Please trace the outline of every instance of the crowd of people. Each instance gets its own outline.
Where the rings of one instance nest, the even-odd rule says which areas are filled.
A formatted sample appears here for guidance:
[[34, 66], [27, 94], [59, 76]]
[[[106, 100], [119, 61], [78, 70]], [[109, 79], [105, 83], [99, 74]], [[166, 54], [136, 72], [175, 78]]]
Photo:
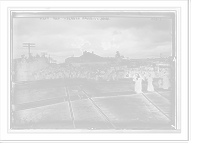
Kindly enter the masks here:
[[147, 81], [147, 91], [152, 92], [154, 91], [154, 87], [153, 82], [155, 78], [157, 80], [157, 87], [160, 89], [164, 89], [166, 90], [170, 88], [171, 87], [170, 80], [170, 70], [167, 68], [163, 68], [165, 69], [159, 69], [156, 71], [153, 69], [148, 70], [144, 71], [140, 71], [136, 72], [134, 76], [133, 77], [133, 81], [135, 81], [135, 92], [138, 93], [142, 93], [142, 85], [143, 81]]
[[157, 80], [158, 88], [167, 89], [171, 88], [170, 87], [170, 72], [169, 68], [161, 68], [150, 66], [129, 67], [125, 66], [113, 66], [105, 65], [103, 66], [82, 66], [78, 67], [70, 66], [50, 66], [47, 68], [36, 71], [33, 74], [35, 80], [56, 79], [73, 79], [77, 78], [90, 80], [93, 81], [118, 81], [124, 79], [132, 79], [135, 83], [135, 90], [137, 93], [141, 93], [142, 89], [142, 85], [143, 81], [146, 81], [148, 85], [147, 90], [150, 91], [154, 91], [154, 88], [153, 81]]
[[82, 66], [78, 67], [72, 66], [57, 66], [55, 67], [49, 67], [35, 72], [34, 74], [35, 80], [50, 79], [69, 78], [73, 79], [74, 78], [81, 78], [98, 81], [103, 80], [108, 81], [117, 80], [124, 77], [124, 75], [123, 77], [124, 72], [122, 72], [122, 67], [114, 68], [113, 67], [111, 68], [104, 66]]

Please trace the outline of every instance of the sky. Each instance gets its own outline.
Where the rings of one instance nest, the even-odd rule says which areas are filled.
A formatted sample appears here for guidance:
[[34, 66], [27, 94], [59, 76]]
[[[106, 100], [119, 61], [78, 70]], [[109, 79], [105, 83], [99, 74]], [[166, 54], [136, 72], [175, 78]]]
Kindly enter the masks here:
[[159, 57], [162, 52], [162, 56], [170, 56], [172, 51], [172, 40], [171, 35], [172, 31], [171, 24], [171, 20], [166, 18], [159, 20], [153, 20], [150, 18], [126, 18], [112, 17], [107, 20], [99, 21], [98, 18], [93, 18], [93, 20], [86, 20], [82, 18], [74, 20], [72, 20], [61, 18], [58, 20], [51, 18], [44, 20], [37, 18], [14, 18], [13, 23], [13, 57], [16, 58], [20, 57], [23, 54], [28, 55], [28, 49], [23, 47], [23, 43], [30, 42], [35, 43], [35, 47], [31, 48], [31, 52], [33, 55], [37, 54], [46, 53], [59, 62], [63, 62], [65, 58], [73, 56], [78, 56], [82, 55], [82, 52], [85, 51], [93, 52], [99, 56], [108, 57], [114, 57], [117, 51], [126, 58], [146, 58]]

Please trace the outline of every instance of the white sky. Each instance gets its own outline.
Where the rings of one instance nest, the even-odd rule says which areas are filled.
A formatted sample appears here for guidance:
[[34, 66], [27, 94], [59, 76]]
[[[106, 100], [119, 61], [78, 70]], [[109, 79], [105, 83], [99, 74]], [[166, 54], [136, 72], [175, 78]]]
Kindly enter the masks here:
[[42, 20], [38, 18], [14, 18], [13, 25], [13, 52], [14, 58], [20, 57], [23, 54], [28, 54], [28, 49], [23, 47], [23, 42], [30, 42], [35, 43], [35, 47], [31, 49], [31, 53], [36, 54], [41, 54], [41, 52], [46, 52], [52, 56], [52, 57], [60, 62], [64, 61], [64, 59], [73, 55], [76, 56], [80, 56], [82, 53], [82, 51], [92, 51], [96, 54], [102, 56], [107, 56], [111, 57], [115, 56], [115, 52], [118, 51], [126, 57], [133, 58], [140, 58], [159, 57], [161, 52], [165, 56], [171, 55], [172, 48], [171, 31], [171, 19], [163, 19], [160, 21], [155, 21], [150, 18], [111, 18], [107, 21], [100, 21], [94, 20], [90, 21], [86, 20], [67, 20], [62, 18], [58, 20], [55, 20], [51, 18], [46, 20]]

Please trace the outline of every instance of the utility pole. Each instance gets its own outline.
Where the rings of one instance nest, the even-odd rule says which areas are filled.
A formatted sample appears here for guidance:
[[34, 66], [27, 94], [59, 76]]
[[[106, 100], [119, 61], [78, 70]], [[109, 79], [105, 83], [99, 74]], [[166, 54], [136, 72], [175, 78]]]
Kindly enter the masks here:
[[28, 49], [29, 59], [31, 55], [30, 50], [31, 47], [35, 47], [35, 43], [23, 43], [24, 46], [22, 47], [27, 47]]

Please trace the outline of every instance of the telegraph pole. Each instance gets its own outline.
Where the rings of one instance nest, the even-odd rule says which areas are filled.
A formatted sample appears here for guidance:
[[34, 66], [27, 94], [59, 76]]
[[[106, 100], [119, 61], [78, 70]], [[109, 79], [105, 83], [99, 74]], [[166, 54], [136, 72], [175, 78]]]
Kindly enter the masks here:
[[29, 59], [31, 55], [30, 50], [31, 47], [35, 47], [35, 43], [23, 43], [24, 46], [22, 47], [27, 47], [28, 49]]

